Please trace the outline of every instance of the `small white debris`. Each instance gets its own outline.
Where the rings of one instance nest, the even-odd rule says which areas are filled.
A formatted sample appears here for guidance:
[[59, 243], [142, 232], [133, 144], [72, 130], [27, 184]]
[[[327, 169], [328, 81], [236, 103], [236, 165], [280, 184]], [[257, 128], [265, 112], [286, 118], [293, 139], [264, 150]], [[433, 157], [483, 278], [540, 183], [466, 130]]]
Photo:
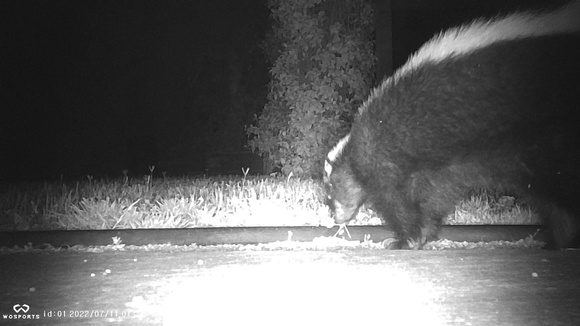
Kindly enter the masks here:
[[126, 302], [125, 305], [128, 308], [138, 309], [139, 308], [143, 308], [143, 306], [146, 302], [143, 296], [137, 296], [133, 297], [131, 302]]
[[537, 278], [538, 276], [539, 275], [535, 272], [534, 271], [531, 275], [533, 276], [531, 277]]
[[197, 261], [197, 265], [200, 266], [204, 264], [203, 260], [202, 259], [198, 259]]
[[132, 298], [132, 303], [140, 303], [145, 302], [145, 299], [141, 296], [136, 296]]
[[35, 287], [31, 287], [30, 289], [29, 287], [29, 292], [35, 292], [36, 290], [36, 288]]
[[350, 240], [352, 238], [347, 228], [346, 223], [341, 223], [343, 224], [339, 224], [339, 228], [337, 232], [334, 235], [334, 237], [341, 236], [346, 232], [347, 235]]

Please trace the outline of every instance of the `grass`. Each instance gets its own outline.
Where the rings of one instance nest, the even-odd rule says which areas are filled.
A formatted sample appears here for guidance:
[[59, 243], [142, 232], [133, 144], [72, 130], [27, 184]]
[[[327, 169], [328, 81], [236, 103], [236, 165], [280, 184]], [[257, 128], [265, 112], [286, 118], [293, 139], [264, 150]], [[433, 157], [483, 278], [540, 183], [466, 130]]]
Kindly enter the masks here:
[[[87, 180], [70, 183], [63, 182], [4, 185], [0, 191], [0, 230], [46, 230], [156, 228], [263, 226], [327, 225], [332, 222], [327, 208], [323, 203], [324, 195], [319, 181], [298, 178], [242, 177], [190, 178], [130, 179], [126, 176], [116, 180], [94, 180], [89, 176]], [[458, 204], [455, 213], [447, 218], [446, 224], [538, 224], [538, 217], [528, 209], [517, 204], [514, 197], [491, 195], [487, 192], [481, 192]], [[363, 206], [355, 224], [380, 224], [380, 219], [369, 209]]]
[[320, 225], [322, 219], [329, 220], [328, 211], [321, 201], [320, 185], [312, 180], [257, 177], [236, 178], [232, 177], [213, 178], [168, 178], [149, 180], [89, 180], [84, 182], [31, 184], [5, 186], [0, 192], [0, 229], [7, 230], [100, 229], [129, 228], [168, 228], [213, 226]]
[[452, 225], [458, 224], [463, 225], [492, 224], [516, 224], [527, 225], [540, 224], [540, 217], [527, 206], [518, 204], [515, 197], [504, 195], [483, 190], [471, 196], [456, 206], [455, 212], [448, 217], [446, 223]]

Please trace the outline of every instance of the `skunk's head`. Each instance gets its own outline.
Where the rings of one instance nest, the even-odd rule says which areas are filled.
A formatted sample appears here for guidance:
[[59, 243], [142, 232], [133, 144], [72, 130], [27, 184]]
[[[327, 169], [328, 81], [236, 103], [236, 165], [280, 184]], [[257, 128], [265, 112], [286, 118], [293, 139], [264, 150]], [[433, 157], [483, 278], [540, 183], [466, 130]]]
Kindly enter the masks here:
[[330, 151], [325, 161], [324, 185], [326, 194], [325, 203], [329, 206], [336, 224], [345, 223], [356, 217], [358, 210], [366, 199], [366, 194], [360, 185], [356, 180], [350, 165], [350, 160], [345, 150], [351, 135], [347, 135]]

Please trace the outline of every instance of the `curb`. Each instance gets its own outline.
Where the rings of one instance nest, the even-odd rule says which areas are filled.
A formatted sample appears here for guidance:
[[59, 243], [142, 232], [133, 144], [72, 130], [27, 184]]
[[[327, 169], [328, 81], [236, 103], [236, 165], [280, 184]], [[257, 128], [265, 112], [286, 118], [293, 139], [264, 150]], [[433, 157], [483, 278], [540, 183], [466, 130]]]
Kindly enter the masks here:
[[[37, 231], [0, 232], [0, 247], [27, 246], [25, 245], [39, 246], [49, 244], [55, 247], [72, 246], [77, 245], [92, 246], [113, 245], [112, 237], [119, 237], [123, 244], [139, 246], [155, 244], [189, 245], [194, 244], [202, 246], [212, 245], [235, 244], [245, 245], [290, 240], [294, 241], [307, 242], [321, 236], [332, 237], [338, 229], [337, 225], [332, 228], [304, 226], [300, 227], [250, 227], [167, 229], [125, 229], [103, 230]], [[442, 227], [439, 235], [440, 239], [462, 242], [516, 241], [534, 235], [535, 240], [546, 242], [548, 238], [546, 229], [538, 225], [454, 225]], [[364, 241], [365, 235], [370, 235], [370, 241], [377, 242], [394, 237], [394, 233], [382, 226], [349, 226], [348, 229], [352, 237], [350, 240]]]

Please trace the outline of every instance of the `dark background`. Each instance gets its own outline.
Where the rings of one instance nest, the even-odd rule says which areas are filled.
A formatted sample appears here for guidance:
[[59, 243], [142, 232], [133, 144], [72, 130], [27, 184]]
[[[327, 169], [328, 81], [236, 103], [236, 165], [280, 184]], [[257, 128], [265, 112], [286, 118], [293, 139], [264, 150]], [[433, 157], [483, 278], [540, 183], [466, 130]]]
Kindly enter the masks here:
[[[47, 1], [9, 0], [0, 2], [0, 180], [25, 180], [83, 176], [88, 175], [118, 177], [125, 168], [133, 175], [148, 173], [147, 165], [156, 164], [156, 171], [201, 173], [206, 171], [210, 152], [242, 152], [246, 139], [243, 126], [253, 122], [253, 115], [260, 112], [267, 100], [268, 66], [260, 45], [270, 27], [269, 12], [265, 0], [230, 1], [226, 0], [199, 1], [55, 0]], [[471, 1], [457, 0], [433, 1], [401, 0], [392, 2], [393, 35], [393, 64], [395, 68], [403, 64], [407, 57], [438, 31], [479, 17], [511, 12], [515, 9], [533, 7], [548, 1]]]

